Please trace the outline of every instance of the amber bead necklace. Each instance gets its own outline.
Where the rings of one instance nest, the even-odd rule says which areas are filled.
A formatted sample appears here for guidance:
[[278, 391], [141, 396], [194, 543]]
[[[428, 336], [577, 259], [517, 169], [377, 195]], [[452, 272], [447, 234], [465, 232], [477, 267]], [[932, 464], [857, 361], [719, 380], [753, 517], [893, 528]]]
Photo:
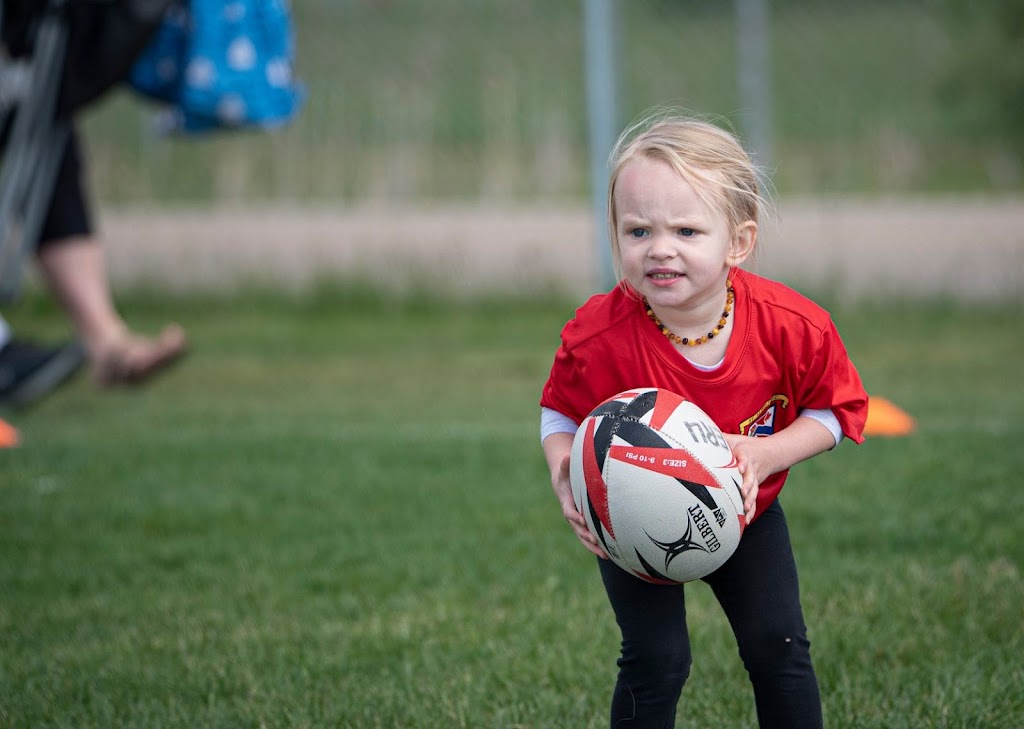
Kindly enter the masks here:
[[705, 335], [692, 339], [678, 336], [665, 326], [653, 311], [649, 303], [645, 300], [646, 309], [649, 317], [661, 331], [664, 336], [677, 345], [696, 346], [706, 343], [724, 329], [735, 301], [735, 293], [731, 280], [727, 278], [727, 295], [725, 307], [716, 326]]

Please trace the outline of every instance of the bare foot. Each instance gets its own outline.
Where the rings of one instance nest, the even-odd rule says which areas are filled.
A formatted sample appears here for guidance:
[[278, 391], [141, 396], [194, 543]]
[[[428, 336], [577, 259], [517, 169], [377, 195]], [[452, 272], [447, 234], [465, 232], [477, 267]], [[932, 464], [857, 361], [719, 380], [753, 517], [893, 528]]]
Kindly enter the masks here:
[[187, 350], [187, 340], [184, 330], [176, 324], [166, 326], [156, 338], [150, 338], [128, 334], [105, 348], [96, 358], [94, 364], [94, 376], [97, 383], [102, 386], [135, 385], [141, 384], [179, 360]]

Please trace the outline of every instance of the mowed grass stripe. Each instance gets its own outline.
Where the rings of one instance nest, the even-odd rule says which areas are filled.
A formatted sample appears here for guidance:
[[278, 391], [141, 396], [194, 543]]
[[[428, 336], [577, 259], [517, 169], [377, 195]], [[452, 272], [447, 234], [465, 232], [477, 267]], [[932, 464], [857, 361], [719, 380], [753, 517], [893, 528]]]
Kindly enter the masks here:
[[[190, 360], [146, 391], [98, 395], [84, 378], [16, 421], [26, 441], [0, 457], [0, 726], [151, 727], [245, 726], [436, 727], [604, 727], [619, 638], [591, 556], [577, 545], [552, 496], [539, 446], [537, 400], [563, 320], [573, 308], [560, 303], [364, 307], [263, 296], [168, 307], [128, 300], [143, 328], [179, 315], [197, 342]], [[945, 305], [895, 307], [882, 319], [871, 310], [839, 310], [836, 318], [870, 391], [890, 399], [919, 419], [911, 438], [870, 438], [796, 466], [782, 496], [794, 542], [828, 726], [883, 729], [1015, 726], [1024, 714], [1024, 575], [1024, 547], [1016, 517], [1024, 508], [1020, 363], [1024, 342], [1003, 335], [1021, 323], [1014, 310], [963, 310]], [[680, 704], [678, 724], [756, 727], [749, 689], [728, 624], [705, 585], [686, 586], [689, 625], [697, 663]], [[12, 321], [20, 331], [59, 331], [60, 319], [47, 307], [30, 306]], [[940, 347], [935, 342], [989, 342], [987, 347]]]

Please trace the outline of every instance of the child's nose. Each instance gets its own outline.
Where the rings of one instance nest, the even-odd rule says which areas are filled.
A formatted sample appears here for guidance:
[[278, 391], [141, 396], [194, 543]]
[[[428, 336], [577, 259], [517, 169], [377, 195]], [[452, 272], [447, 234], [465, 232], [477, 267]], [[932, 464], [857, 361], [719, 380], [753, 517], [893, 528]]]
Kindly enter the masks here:
[[675, 250], [670, 237], [663, 234], [656, 233], [651, 236], [651, 241], [648, 252], [648, 255], [654, 258], [666, 258], [674, 256]]

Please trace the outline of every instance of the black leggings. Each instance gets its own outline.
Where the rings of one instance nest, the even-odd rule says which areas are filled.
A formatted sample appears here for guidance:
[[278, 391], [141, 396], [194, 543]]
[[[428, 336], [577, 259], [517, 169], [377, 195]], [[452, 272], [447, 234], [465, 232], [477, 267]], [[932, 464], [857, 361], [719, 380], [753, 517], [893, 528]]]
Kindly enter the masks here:
[[[776, 501], [747, 528], [734, 555], [718, 570], [703, 580], [711, 586], [731, 625], [753, 688], [760, 728], [816, 729], [822, 726], [820, 697], [799, 599], [797, 572], [782, 507]], [[598, 560], [604, 585], [623, 636], [618, 677], [612, 700], [611, 727], [673, 728], [677, 702], [692, 665], [683, 587], [654, 585], [633, 576], [607, 560]]]

